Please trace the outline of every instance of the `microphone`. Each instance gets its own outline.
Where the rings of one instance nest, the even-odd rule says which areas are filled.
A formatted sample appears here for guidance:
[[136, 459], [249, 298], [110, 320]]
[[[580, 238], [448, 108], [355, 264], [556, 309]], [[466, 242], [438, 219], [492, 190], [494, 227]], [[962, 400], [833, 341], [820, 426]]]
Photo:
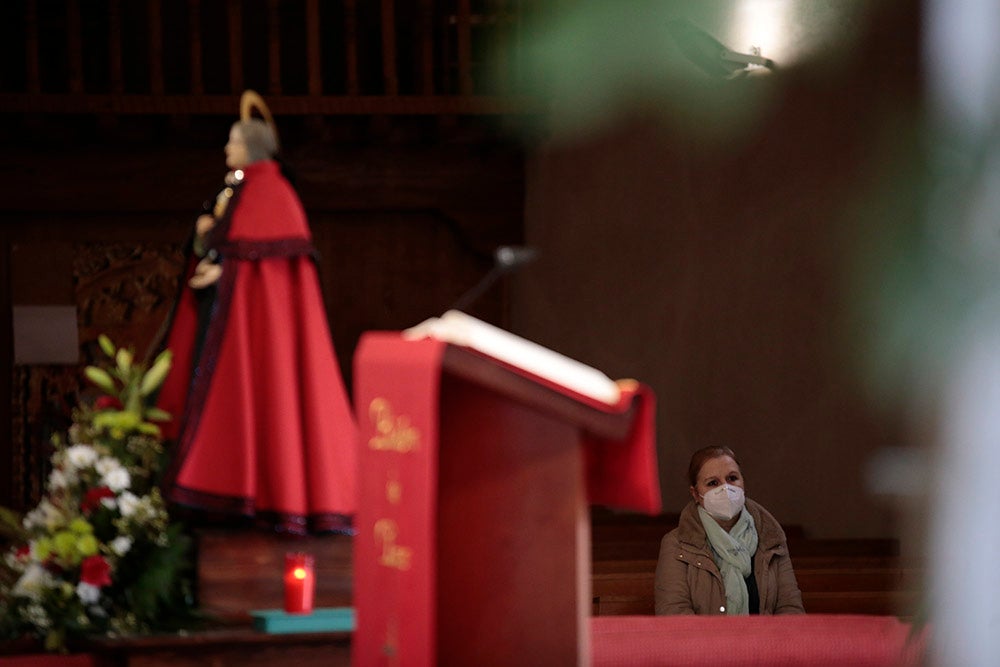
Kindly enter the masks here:
[[538, 253], [537, 248], [518, 246], [500, 246], [494, 251], [495, 265], [504, 267], [506, 272], [533, 261], [537, 257]]
[[464, 310], [476, 301], [501, 277], [536, 259], [538, 252], [536, 248], [521, 246], [498, 246], [494, 252], [494, 265], [488, 273], [484, 275], [477, 284], [460, 296], [450, 309], [455, 310]]

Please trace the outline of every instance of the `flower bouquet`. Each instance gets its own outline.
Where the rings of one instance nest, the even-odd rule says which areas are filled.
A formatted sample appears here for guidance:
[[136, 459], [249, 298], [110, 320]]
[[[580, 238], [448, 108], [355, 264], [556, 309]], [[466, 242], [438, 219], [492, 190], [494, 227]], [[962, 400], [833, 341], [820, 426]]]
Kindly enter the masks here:
[[105, 335], [98, 339], [102, 350], [111, 360], [110, 369], [88, 366], [84, 376], [103, 393], [93, 404], [77, 407], [65, 442], [57, 438], [44, 498], [21, 519], [5, 509], [0, 518], [13, 545], [0, 564], [0, 637], [13, 638], [33, 636], [43, 640], [46, 651], [66, 650], [66, 641], [90, 635], [128, 635], [175, 628], [193, 619], [192, 542], [179, 523], [172, 523], [156, 483], [164, 460], [160, 423], [170, 416], [151, 404], [172, 363], [169, 350], [161, 353], [147, 369], [134, 361], [131, 349], [117, 349]]

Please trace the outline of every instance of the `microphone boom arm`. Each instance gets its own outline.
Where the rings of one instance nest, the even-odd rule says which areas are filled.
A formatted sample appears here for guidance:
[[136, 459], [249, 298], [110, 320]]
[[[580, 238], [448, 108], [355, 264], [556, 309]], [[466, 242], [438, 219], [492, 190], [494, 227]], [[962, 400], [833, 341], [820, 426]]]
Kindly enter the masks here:
[[493, 266], [473, 287], [462, 294], [450, 309], [463, 311], [475, 302], [504, 275], [535, 259], [537, 255], [537, 249], [529, 247], [501, 246], [496, 249], [494, 255], [495, 261]]

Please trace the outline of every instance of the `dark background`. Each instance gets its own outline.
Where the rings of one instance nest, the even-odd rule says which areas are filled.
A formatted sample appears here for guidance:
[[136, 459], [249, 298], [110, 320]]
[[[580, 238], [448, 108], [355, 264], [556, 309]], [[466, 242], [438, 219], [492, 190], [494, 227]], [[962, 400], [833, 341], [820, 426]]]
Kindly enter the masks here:
[[[802, 47], [815, 34], [837, 34], [816, 49], [787, 50], [778, 72], [737, 81], [726, 103], [747, 111], [716, 120], [719, 133], [701, 131], [720, 103], [710, 93], [723, 84], [704, 75], [704, 108], [680, 120], [651, 111], [648, 101], [574, 135], [561, 132], [558, 112], [539, 125], [546, 104], [524, 88], [519, 51], [533, 18], [572, 19], [585, 2], [396, 1], [95, 2], [16, 0], [0, 7], [0, 142], [3, 152], [0, 205], [0, 369], [12, 379], [0, 392], [0, 503], [24, 509], [38, 499], [50, 433], [64, 427], [79, 390], [80, 366], [14, 364], [13, 305], [71, 304], [77, 308], [81, 364], [92, 361], [99, 332], [144, 353], [169, 311], [185, 239], [203, 200], [212, 196], [224, 172], [222, 148], [244, 87], [261, 91], [272, 108], [321, 256], [321, 276], [337, 354], [349, 382], [353, 350], [363, 330], [404, 328], [443, 311], [489, 270], [496, 245], [526, 242], [540, 249], [540, 260], [487, 294], [471, 312], [617, 376], [649, 382], [658, 395], [658, 439], [666, 511], [679, 511], [688, 496], [683, 473], [691, 450], [710, 443], [734, 447], [747, 472], [749, 492], [779, 517], [818, 537], [899, 537], [900, 519], [891, 503], [871, 493], [865, 474], [872, 454], [905, 438], [899, 415], [874, 406], [859, 379], [857, 339], [850, 338], [850, 256], [862, 240], [864, 197], [892, 172], [894, 152], [920, 111], [919, 4], [909, 0], [856, 3], [791, 2], [790, 44]], [[691, 8], [701, 27], [721, 37], [744, 3], [733, 0]]]

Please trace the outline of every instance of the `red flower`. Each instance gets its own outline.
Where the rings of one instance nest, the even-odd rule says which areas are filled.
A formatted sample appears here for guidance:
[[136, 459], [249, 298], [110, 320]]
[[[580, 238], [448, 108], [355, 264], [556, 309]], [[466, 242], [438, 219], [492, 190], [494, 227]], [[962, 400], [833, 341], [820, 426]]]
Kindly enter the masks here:
[[85, 558], [81, 563], [81, 573], [80, 578], [82, 582], [98, 587], [110, 585], [112, 582], [110, 575], [111, 568], [108, 562], [100, 555], [95, 555]]
[[21, 562], [25, 562], [29, 559], [30, 553], [30, 547], [26, 545], [17, 548], [15, 553], [15, 557], [17, 561]]
[[117, 398], [110, 396], [105, 395], [98, 397], [95, 401], [94, 406], [97, 410], [114, 409], [122, 409], [123, 407], [122, 403]]
[[107, 487], [103, 486], [89, 489], [81, 502], [81, 511], [85, 514], [89, 514], [100, 505], [100, 501], [104, 498], [112, 498], [116, 495]]

